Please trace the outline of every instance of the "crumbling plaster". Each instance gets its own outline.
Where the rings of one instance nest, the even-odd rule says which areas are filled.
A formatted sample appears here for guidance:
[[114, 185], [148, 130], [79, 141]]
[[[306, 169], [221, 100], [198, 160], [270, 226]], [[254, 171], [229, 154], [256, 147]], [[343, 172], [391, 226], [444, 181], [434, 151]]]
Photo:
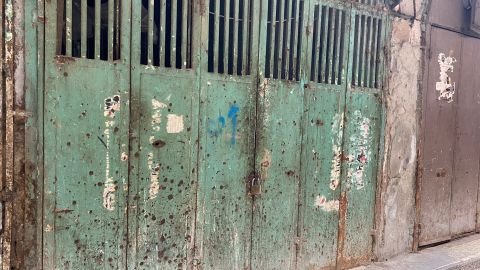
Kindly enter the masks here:
[[392, 28], [389, 53], [389, 69], [387, 88], [384, 95], [386, 111], [385, 144], [384, 161], [377, 204], [377, 235], [374, 248], [374, 252], [377, 260], [385, 260], [396, 255], [412, 251], [415, 219], [415, 205], [417, 154], [417, 140], [419, 132], [419, 118], [421, 114], [420, 105], [421, 82], [423, 75], [423, 56], [422, 35], [424, 34], [423, 11], [428, 0], [404, 0], [394, 9], [397, 14], [392, 17]]

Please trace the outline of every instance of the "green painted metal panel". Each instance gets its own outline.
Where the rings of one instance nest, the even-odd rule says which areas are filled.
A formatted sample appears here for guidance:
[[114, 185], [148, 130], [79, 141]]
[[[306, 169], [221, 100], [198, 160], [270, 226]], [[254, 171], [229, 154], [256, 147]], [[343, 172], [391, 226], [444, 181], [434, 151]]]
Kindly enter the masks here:
[[[199, 168], [197, 199], [197, 214], [194, 269], [250, 269], [252, 202], [248, 189], [250, 176], [254, 170], [255, 128], [256, 109], [257, 61], [258, 46], [255, 42], [258, 38], [258, 21], [259, 1], [243, 1], [243, 6], [248, 8], [235, 10], [237, 4], [225, 5], [224, 1], [206, 1], [199, 7], [202, 19], [200, 50], [201, 62], [199, 142]], [[240, 34], [234, 30], [242, 27], [246, 30], [235, 40], [234, 36]], [[242, 17], [242, 21], [234, 21], [235, 16]], [[232, 69], [236, 66], [237, 70]]]
[[[167, 40], [168, 36], [159, 32], [168, 29], [169, 33], [185, 41], [190, 40], [192, 30], [183, 23], [176, 28], [170, 26], [179, 16], [184, 23], [192, 18], [184, 15], [192, 10], [189, 1], [180, 1], [183, 5], [165, 5], [165, 1], [149, 1], [147, 7], [138, 2], [132, 4], [132, 45], [131, 49], [132, 61], [131, 105], [132, 109], [130, 137], [131, 141], [130, 162], [130, 181], [128, 214], [129, 218], [129, 230], [128, 269], [186, 269], [192, 260], [195, 216], [195, 196], [197, 184], [197, 164], [199, 92], [195, 72], [191, 67], [189, 46], [177, 47], [177, 43]], [[160, 20], [168, 15], [171, 20]]]
[[336, 263], [341, 171], [341, 165], [343, 157], [342, 145], [343, 141], [344, 118], [348, 51], [349, 11], [349, 6], [325, 1], [311, 1], [309, 27], [312, 34], [308, 37], [309, 43], [307, 51], [309, 57], [306, 65], [307, 75], [309, 79], [308, 85], [305, 89], [305, 114], [303, 124], [302, 179], [302, 189], [300, 195], [299, 242], [300, 240], [297, 262], [298, 269], [305, 269], [334, 268]]
[[262, 191], [255, 197], [254, 204], [252, 238], [252, 269], [276, 269], [280, 266], [284, 269], [295, 269], [295, 264], [297, 237], [298, 202], [300, 171], [300, 157], [302, 145], [301, 127], [303, 115], [303, 91], [300, 83], [276, 82], [265, 79], [264, 84], [261, 88], [259, 102], [260, 120], [257, 126], [257, 142], [256, 161]]
[[[126, 221], [126, 192], [128, 185], [128, 163], [121, 158], [124, 153], [128, 153], [129, 97], [130, 84], [129, 79], [129, 54], [127, 46], [122, 47], [122, 58], [115, 62], [109, 61], [93, 62], [86, 59], [57, 55], [57, 1], [49, 1], [46, 5], [46, 31], [45, 75], [44, 154], [45, 158], [44, 195], [44, 269], [116, 269], [125, 267]], [[127, 20], [123, 20], [121, 27], [123, 34], [122, 39], [127, 41], [130, 28]], [[121, 15], [127, 19], [130, 15], [130, 10], [125, 8]], [[71, 45], [71, 35], [67, 32], [66, 43]], [[129, 0], [123, 4], [129, 7]]]
[[383, 120], [382, 107], [382, 96], [384, 60], [384, 43], [385, 32], [387, 28], [385, 16], [381, 13], [373, 12], [367, 8], [352, 9], [351, 19], [349, 66], [348, 80], [349, 84], [347, 88], [344, 139], [344, 151], [345, 161], [342, 166], [339, 231], [339, 245], [337, 257], [337, 265], [343, 268], [354, 266], [369, 261], [372, 255], [372, 247], [374, 224], [375, 197], [381, 133]]
[[308, 1], [290, 1], [274, 0], [272, 1], [262, 1], [260, 32], [259, 68], [260, 70], [257, 107], [256, 152], [256, 160], [255, 167], [258, 173], [259, 183], [261, 189], [254, 198], [252, 240], [252, 269], [295, 269], [296, 262], [297, 240], [298, 198], [300, 183], [300, 161], [302, 145], [303, 101], [303, 62], [306, 46], [306, 24], [308, 20]]
[[374, 226], [374, 214], [377, 167], [381, 118], [381, 108], [378, 95], [354, 91], [347, 94], [347, 107], [345, 133], [344, 151], [347, 161], [343, 164], [342, 193], [340, 201], [340, 243], [339, 264], [345, 267], [368, 261], [371, 255], [372, 233]]
[[[57, 0], [47, 3], [45, 110], [45, 138], [44, 267], [50, 268], [83, 269], [87, 268], [172, 269], [328, 269], [349, 266], [369, 258], [371, 247], [382, 102], [384, 18], [381, 12], [370, 10], [364, 5], [333, 1], [308, 0], [220, 1], [145, 1], [141, 3], [124, 3], [120, 12], [111, 0], [107, 6], [96, 0], [94, 9], [57, 6]], [[57, 22], [57, 12], [64, 13], [74, 21]], [[96, 20], [75, 24], [93, 13]], [[66, 0], [67, 4], [88, 2]]]

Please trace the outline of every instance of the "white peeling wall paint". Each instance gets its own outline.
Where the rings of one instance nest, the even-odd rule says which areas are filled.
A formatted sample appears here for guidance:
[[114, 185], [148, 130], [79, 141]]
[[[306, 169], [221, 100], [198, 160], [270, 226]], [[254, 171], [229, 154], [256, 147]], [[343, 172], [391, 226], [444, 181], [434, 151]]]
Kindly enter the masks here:
[[454, 64], [458, 61], [454, 57], [450, 56], [447, 57], [443, 52], [438, 55], [438, 60], [440, 71], [439, 80], [436, 84], [436, 89], [439, 93], [438, 100], [444, 100], [450, 103], [453, 101], [453, 97], [455, 93], [455, 84], [449, 74], [454, 72]]

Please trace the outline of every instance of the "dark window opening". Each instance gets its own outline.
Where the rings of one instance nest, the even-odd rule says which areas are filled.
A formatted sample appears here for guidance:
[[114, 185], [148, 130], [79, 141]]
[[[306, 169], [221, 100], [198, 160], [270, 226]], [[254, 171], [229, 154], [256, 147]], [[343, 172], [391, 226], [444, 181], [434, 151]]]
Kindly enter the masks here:
[[265, 63], [265, 77], [268, 78], [292, 80], [300, 81], [300, 67], [303, 37], [304, 17], [304, 0], [269, 0], [268, 3], [267, 33]]
[[168, 0], [163, 1], [157, 0], [151, 2], [147, 0], [142, 0], [141, 21], [141, 41], [140, 64], [180, 69], [188, 69], [192, 67], [192, 0], [180, 0], [176, 1]]
[[210, 1], [209, 10], [208, 58], [208, 71], [214, 73], [237, 75], [249, 75], [251, 67], [251, 48], [252, 42], [251, 38], [252, 28], [252, 0], [230, 0], [222, 1], [219, 0], [215, 1]]
[[86, 6], [82, 6], [82, 0], [58, 0], [57, 5], [57, 55], [60, 55], [79, 58], [109, 60], [118, 60], [120, 57], [120, 20], [121, 1], [117, 0], [85, 0]]

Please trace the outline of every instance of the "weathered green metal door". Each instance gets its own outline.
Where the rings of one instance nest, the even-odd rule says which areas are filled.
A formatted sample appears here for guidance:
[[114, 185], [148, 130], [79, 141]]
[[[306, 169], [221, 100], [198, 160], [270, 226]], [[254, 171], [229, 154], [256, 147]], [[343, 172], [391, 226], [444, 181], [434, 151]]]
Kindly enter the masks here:
[[46, 2], [45, 53], [45, 76], [44, 153], [45, 157], [44, 170], [44, 265], [44, 269], [88, 269], [121, 268], [125, 266], [126, 231], [126, 196], [128, 188], [128, 178], [130, 67], [129, 33], [130, 1], [91, 1], [53, 0]]
[[305, 0], [204, 0], [143, 0], [130, 3], [110, 0], [53, 0], [47, 4], [45, 111], [45, 149], [44, 256], [45, 268], [80, 269], [110, 268], [149, 269], [324, 269], [349, 266], [369, 259], [370, 254], [381, 117], [381, 98], [385, 20], [380, 2], [368, 1], [361, 2]]

